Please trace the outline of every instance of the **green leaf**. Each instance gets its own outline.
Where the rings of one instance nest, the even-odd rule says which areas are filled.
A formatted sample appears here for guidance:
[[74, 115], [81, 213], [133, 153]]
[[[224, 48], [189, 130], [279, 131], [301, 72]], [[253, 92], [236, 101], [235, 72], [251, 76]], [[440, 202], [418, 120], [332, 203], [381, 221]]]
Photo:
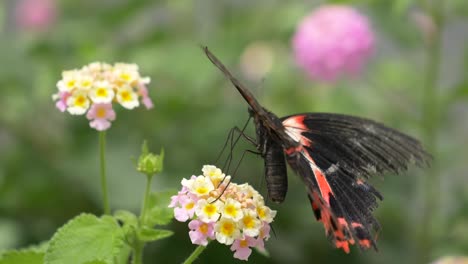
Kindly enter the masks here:
[[142, 241], [147, 242], [159, 240], [170, 236], [173, 235], [173, 232], [169, 230], [159, 229], [153, 229], [145, 227], [143, 227], [143, 228], [139, 230], [138, 235], [139, 240]]
[[173, 209], [168, 207], [171, 200], [171, 196], [175, 195], [178, 192], [175, 190], [168, 190], [160, 192], [151, 192], [148, 202], [148, 208], [149, 208], [147, 216], [144, 220], [144, 224], [151, 227], [155, 225], [165, 225], [169, 223], [173, 218]]
[[117, 210], [114, 214], [115, 219], [116, 219], [123, 222], [124, 225], [137, 226], [138, 224], [138, 218], [136, 215], [129, 211], [123, 210]]
[[27, 250], [17, 250], [7, 251], [3, 253], [0, 257], [0, 264], [43, 264], [44, 262], [44, 253], [40, 251], [33, 249], [29, 249]]
[[104, 216], [100, 218], [90, 214], [81, 214], [68, 222], [55, 233], [51, 240], [45, 255], [45, 264], [75, 263], [80, 264], [95, 261], [101, 261], [97, 263], [113, 263], [114, 258], [119, 255], [124, 246], [124, 232], [115, 219], [109, 216]]
[[49, 241], [44, 241], [38, 244], [28, 246], [25, 248], [23, 250], [39, 252], [45, 253], [49, 245]]
[[174, 216], [173, 209], [169, 208], [151, 208], [153, 209], [149, 210], [145, 224], [149, 226], [160, 225], [165, 225], [169, 224], [172, 220]]

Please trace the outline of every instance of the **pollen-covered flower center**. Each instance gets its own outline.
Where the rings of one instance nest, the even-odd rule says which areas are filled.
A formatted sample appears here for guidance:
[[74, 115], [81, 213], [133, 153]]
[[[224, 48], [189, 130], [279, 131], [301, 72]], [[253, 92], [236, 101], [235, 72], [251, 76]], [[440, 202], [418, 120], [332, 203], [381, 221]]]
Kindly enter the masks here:
[[203, 234], [207, 234], [209, 229], [209, 228], [208, 224], [204, 223], [199, 226], [199, 231]]
[[96, 111], [96, 117], [99, 118], [105, 118], [107, 114], [107, 113], [106, 109], [102, 108], [98, 108]]
[[81, 107], [85, 106], [86, 102], [86, 98], [83, 96], [78, 96], [75, 100], [75, 105]]
[[233, 217], [237, 215], [238, 213], [238, 211], [234, 205], [227, 205], [224, 210], [225, 214], [230, 215], [228, 216], [233, 216]]
[[126, 81], [132, 80], [131, 79], [131, 75], [127, 73], [121, 73], [120, 76], [120, 78]]
[[75, 86], [76, 82], [75, 80], [70, 80], [66, 83], [67, 87], [72, 88]]
[[186, 210], [190, 210], [193, 209], [194, 205], [195, 207], [195, 203], [194, 202], [190, 202], [186, 204], [185, 207]]
[[107, 89], [106, 89], [102, 87], [98, 88], [96, 91], [96, 95], [99, 97], [107, 97], [108, 93]]
[[243, 218], [242, 222], [244, 226], [244, 227], [249, 228], [253, 228], [255, 227], [255, 223], [254, 218], [248, 215]]
[[231, 222], [224, 222], [222, 226], [221, 227], [220, 232], [225, 235], [228, 236], [229, 236], [233, 234], [235, 230], [235, 225]]
[[217, 209], [215, 205], [211, 204], [207, 204], [204, 208], [203, 210], [205, 214], [209, 216], [214, 215], [217, 211]]
[[247, 240], [240, 240], [239, 242], [239, 246], [242, 248], [248, 247], [249, 245]]
[[205, 186], [200, 186], [196, 188], [195, 192], [200, 195], [204, 195], [209, 193], [209, 189]]
[[122, 98], [123, 101], [132, 101], [132, 96], [130, 92], [128, 91], [122, 91], [120, 94]]

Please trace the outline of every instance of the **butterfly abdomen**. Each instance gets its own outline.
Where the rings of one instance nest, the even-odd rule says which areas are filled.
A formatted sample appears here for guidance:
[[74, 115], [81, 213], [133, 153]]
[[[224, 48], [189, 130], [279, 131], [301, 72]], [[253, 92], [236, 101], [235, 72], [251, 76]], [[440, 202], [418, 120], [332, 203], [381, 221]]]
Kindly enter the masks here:
[[276, 203], [280, 203], [284, 201], [287, 191], [288, 186], [287, 175], [287, 170], [284, 156], [282, 147], [278, 144], [276, 142], [270, 141], [265, 147], [264, 161], [265, 165], [265, 178], [269, 197], [272, 201]]

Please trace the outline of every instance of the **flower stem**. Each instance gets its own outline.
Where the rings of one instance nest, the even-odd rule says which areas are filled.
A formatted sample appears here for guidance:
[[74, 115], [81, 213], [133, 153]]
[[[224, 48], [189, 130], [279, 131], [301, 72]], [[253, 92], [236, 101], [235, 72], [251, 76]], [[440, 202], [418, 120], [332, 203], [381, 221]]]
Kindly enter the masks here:
[[[148, 209], [148, 203], [150, 195], [152, 175], [147, 174], [147, 182], [143, 201], [140, 218], [139, 226], [140, 228], [144, 226], [144, 222], [145, 222]], [[137, 237], [137, 240], [134, 245], [134, 258], [132, 263], [135, 264], [142, 264], [143, 253], [143, 249], [145, 245], [145, 241], [139, 241]]]
[[204, 251], [207, 246], [203, 246], [199, 245], [192, 253], [183, 263], [184, 264], [190, 264], [197, 259], [200, 254]]
[[145, 221], [148, 208], [147, 208], [150, 195], [151, 185], [152, 176], [151, 175], [147, 175], [147, 182], [144, 197], [143, 203], [141, 211], [140, 222], [141, 224]]
[[99, 131], [99, 139], [100, 159], [100, 163], [101, 185], [103, 199], [103, 202], [104, 214], [110, 214], [110, 209], [109, 204], [107, 187], [106, 172], [105, 154], [106, 140], [106, 135], [105, 131], [101, 131], [100, 133]]
[[137, 241], [136, 242], [134, 246], [134, 257], [132, 263], [135, 264], [142, 264], [143, 253], [144, 243], [145, 242]]

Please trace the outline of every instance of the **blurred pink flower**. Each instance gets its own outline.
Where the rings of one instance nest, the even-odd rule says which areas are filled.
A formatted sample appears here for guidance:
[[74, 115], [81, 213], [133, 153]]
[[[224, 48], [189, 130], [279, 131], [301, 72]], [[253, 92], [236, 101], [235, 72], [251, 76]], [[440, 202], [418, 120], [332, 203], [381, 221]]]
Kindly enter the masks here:
[[362, 67], [372, 53], [374, 46], [374, 34], [370, 26], [368, 19], [351, 7], [344, 5], [324, 5], [314, 11], [303, 19], [298, 26], [292, 41], [295, 59], [297, 64], [306, 71], [311, 78], [326, 81], [332, 81], [344, 74], [355, 75], [359, 73]]
[[208, 243], [208, 239], [212, 240], [215, 238], [214, 227], [214, 222], [212, 223], [205, 223], [199, 220], [191, 220], [188, 225], [191, 230], [189, 233], [190, 238], [193, 244], [201, 245], [206, 246]]
[[55, 21], [57, 16], [57, 9], [55, 0], [19, 0], [16, 5], [15, 16], [16, 22], [20, 27], [28, 30], [39, 31], [45, 30], [49, 28]]
[[56, 102], [56, 106], [61, 112], [65, 112], [65, 111], [67, 108], [67, 100], [68, 98], [71, 94], [69, 92], [65, 91], [62, 91], [57, 94], [59, 100]]
[[96, 103], [91, 106], [91, 107], [86, 116], [90, 121], [91, 119], [90, 126], [91, 127], [99, 131], [103, 131], [108, 129], [111, 125], [111, 121], [115, 120], [116, 115], [113, 109], [112, 108], [112, 104], [110, 103]]
[[234, 256], [236, 258], [242, 260], [248, 260], [248, 258], [252, 252], [252, 249], [249, 247], [255, 247], [257, 242], [256, 239], [246, 236], [244, 238], [235, 240], [231, 247], [231, 251], [235, 251]]
[[[188, 219], [193, 217], [196, 209], [195, 205], [197, 201], [197, 197], [195, 195], [191, 194], [187, 194], [188, 189], [184, 186], [180, 192], [175, 196], [171, 196], [171, 202], [168, 207], [173, 208], [174, 208], [174, 216], [178, 221], [182, 222], [186, 222]], [[196, 176], [192, 176], [192, 180], [194, 177]]]
[[155, 106], [154, 105], [150, 97], [149, 98], [149, 93], [147, 87], [145, 85], [140, 85], [139, 90], [139, 91], [142, 97], [142, 102], [146, 108], [147, 109], [151, 109]]

